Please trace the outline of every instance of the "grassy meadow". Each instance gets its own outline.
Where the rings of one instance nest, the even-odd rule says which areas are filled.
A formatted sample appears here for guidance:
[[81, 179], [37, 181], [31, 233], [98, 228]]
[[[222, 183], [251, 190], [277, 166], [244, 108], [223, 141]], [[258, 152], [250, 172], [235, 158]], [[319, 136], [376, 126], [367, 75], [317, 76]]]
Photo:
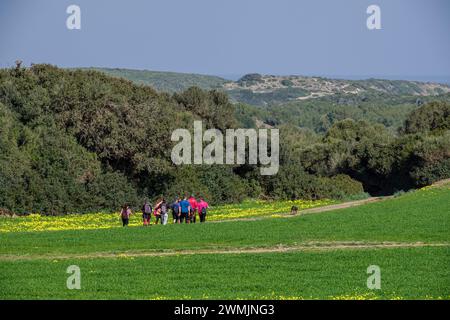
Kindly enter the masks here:
[[[14, 228], [14, 224], [20, 225], [26, 219], [33, 221], [33, 217], [0, 219], [0, 299], [7, 299], [217, 299], [256, 298], [271, 299], [450, 299], [450, 228], [450, 186], [436, 188], [425, 188], [390, 199], [350, 208], [292, 217], [271, 216], [277, 212], [276, 203], [271, 203], [273, 213], [255, 214], [265, 218], [252, 221], [235, 221], [231, 219], [218, 223], [142, 227], [140, 226], [122, 227], [30, 231], [26, 228]], [[81, 270], [81, 290], [67, 290], [66, 285], [68, 265], [78, 265]], [[381, 270], [381, 290], [371, 290], [366, 287], [368, 265], [379, 265]], [[258, 203], [242, 205], [248, 216], [255, 216], [250, 207]], [[61, 219], [53, 216], [44, 219]], [[117, 218], [112, 223], [118, 224]]]

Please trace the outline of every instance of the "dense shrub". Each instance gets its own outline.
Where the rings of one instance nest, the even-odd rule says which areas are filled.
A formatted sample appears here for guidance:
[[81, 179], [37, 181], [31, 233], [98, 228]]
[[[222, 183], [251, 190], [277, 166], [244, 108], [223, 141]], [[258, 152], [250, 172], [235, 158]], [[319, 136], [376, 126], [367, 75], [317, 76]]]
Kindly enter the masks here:
[[341, 174], [328, 178], [328, 177], [319, 178], [319, 184], [322, 191], [322, 197], [329, 198], [340, 199], [344, 199], [348, 198], [353, 195], [359, 195], [365, 192], [364, 191], [362, 183], [351, 178], [347, 175]]
[[412, 157], [414, 164], [410, 173], [411, 177], [414, 179], [416, 186], [421, 186], [428, 185], [436, 181], [450, 177], [450, 130], [448, 130], [441, 136], [435, 136], [433, 135], [425, 137], [423, 141], [421, 141], [412, 153]]
[[406, 120], [404, 126], [403, 131], [408, 134], [438, 130], [450, 130], [450, 103], [446, 102], [432, 102], [422, 106], [418, 109], [411, 113]]
[[[145, 197], [154, 198], [162, 194], [178, 194], [195, 191], [212, 198], [213, 202], [238, 201], [246, 196], [245, 183], [230, 170], [228, 175], [219, 174], [202, 180], [201, 172], [185, 170], [187, 174], [179, 178], [181, 170], [174, 168], [170, 159], [171, 144], [170, 135], [175, 128], [191, 127], [194, 119], [203, 118], [206, 126], [224, 129], [235, 126], [234, 107], [223, 93], [192, 88], [173, 96], [158, 93], [149, 87], [135, 85], [128, 81], [109, 77], [99, 72], [76, 70], [64, 70], [48, 65], [35, 65], [29, 69], [0, 70], [0, 121], [2, 125], [0, 136], [1, 141], [0, 170], [0, 206], [19, 212], [65, 213], [74, 211], [115, 210], [124, 202], [135, 204]], [[213, 193], [207, 186], [216, 188]], [[237, 188], [229, 188], [230, 184]]]

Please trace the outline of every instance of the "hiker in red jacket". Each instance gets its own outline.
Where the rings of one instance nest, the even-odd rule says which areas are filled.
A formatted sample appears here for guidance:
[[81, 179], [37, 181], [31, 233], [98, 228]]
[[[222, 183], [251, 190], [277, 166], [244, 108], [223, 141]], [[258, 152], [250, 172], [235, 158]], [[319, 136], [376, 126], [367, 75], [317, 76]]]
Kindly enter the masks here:
[[191, 196], [188, 200], [191, 208], [189, 217], [190, 217], [191, 224], [196, 222], [197, 202], [195, 198], [194, 195], [191, 195]]
[[159, 224], [158, 223], [160, 220], [162, 224], [161, 207], [162, 202], [163, 204], [163, 199], [159, 199], [156, 203], [154, 207], [154, 209], [153, 213], [155, 217], [155, 224]]

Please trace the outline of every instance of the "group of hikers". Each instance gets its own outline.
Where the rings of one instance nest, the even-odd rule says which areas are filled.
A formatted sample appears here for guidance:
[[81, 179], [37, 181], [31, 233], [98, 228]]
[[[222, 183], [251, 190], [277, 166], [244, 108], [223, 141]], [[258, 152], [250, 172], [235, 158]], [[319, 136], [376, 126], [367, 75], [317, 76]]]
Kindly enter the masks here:
[[[160, 198], [155, 204], [153, 209], [152, 206], [146, 199], [141, 209], [142, 211], [143, 225], [147, 226], [151, 225], [151, 220], [152, 214], [155, 218], [155, 224], [161, 223], [160, 224], [165, 225], [168, 223], [169, 211], [171, 211], [174, 224], [179, 223], [196, 223], [196, 217], [198, 213], [201, 223], [206, 222], [206, 215], [209, 205], [201, 196], [198, 201], [197, 201], [193, 194], [189, 197], [185, 196], [182, 200], [180, 197], [175, 198], [173, 203], [169, 204], [166, 202], [165, 198]], [[123, 204], [120, 215], [124, 227], [128, 225], [130, 215], [134, 213], [127, 204]]]

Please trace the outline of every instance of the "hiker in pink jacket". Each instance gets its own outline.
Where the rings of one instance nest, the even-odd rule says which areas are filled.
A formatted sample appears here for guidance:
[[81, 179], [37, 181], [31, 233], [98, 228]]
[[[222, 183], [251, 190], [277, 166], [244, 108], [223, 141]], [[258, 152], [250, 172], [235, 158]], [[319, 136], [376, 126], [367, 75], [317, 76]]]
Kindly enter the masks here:
[[201, 197], [200, 196], [200, 200], [197, 204], [197, 208], [201, 223], [205, 222], [206, 217], [207, 209], [209, 206], [207, 202]]

